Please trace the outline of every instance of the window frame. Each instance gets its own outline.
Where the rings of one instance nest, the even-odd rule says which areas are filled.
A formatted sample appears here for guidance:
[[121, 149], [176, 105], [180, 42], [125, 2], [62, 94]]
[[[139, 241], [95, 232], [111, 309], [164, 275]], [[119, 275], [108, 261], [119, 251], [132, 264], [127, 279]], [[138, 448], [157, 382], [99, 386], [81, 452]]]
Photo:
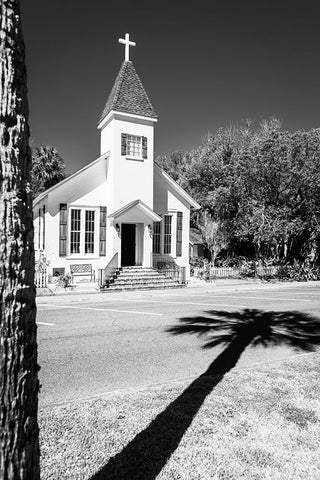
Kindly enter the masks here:
[[95, 228], [96, 230], [95, 221], [95, 210], [91, 210], [87, 209], [85, 211], [85, 220], [84, 241], [84, 251], [85, 255], [90, 254], [94, 254], [95, 244]]
[[[81, 216], [81, 209], [72, 207], [70, 209], [70, 234], [69, 251], [70, 255], [79, 255], [81, 250]], [[77, 215], [73, 217], [73, 212], [77, 212]], [[79, 251], [74, 251], [72, 250], [76, 248]], [[73, 228], [73, 224], [76, 226]], [[74, 228], [77, 226], [78, 226], [78, 228]]]
[[[172, 235], [173, 219], [173, 215], [171, 214], [165, 214], [163, 217], [164, 226], [163, 231], [163, 254], [166, 255], [172, 255]], [[166, 227], [170, 225], [170, 231], [166, 233]], [[167, 225], [166, 220], [168, 218], [170, 218], [170, 221]], [[170, 241], [168, 244], [167, 241], [165, 241], [169, 239]], [[166, 252], [166, 249], [170, 250]], [[170, 248], [168, 249], [168, 245]]]
[[[68, 209], [68, 237], [67, 241], [68, 251], [68, 258], [94, 258], [99, 257], [99, 237], [100, 227], [99, 229], [100, 221], [100, 207], [94, 206], [87, 206], [70, 205]], [[72, 216], [72, 210], [80, 210], [80, 234], [79, 253], [71, 253], [71, 244], [72, 224], [71, 220]], [[89, 243], [93, 244], [93, 252], [86, 252], [86, 233], [92, 233], [86, 230], [86, 221], [87, 213], [85, 212], [93, 212], [93, 223], [94, 227], [93, 231], [93, 242]]]
[[[161, 224], [162, 222], [160, 221], [158, 222], [153, 222], [153, 226], [152, 245], [152, 253], [156, 255], [160, 255], [161, 253]], [[157, 246], [158, 251], [155, 251], [155, 246]], [[159, 231], [155, 231], [158, 229], [155, 227], [159, 227], [158, 230]], [[156, 241], [157, 238], [157, 243]]]
[[[127, 132], [126, 137], [126, 157], [134, 159], [143, 160], [142, 137], [141, 135], [129, 134]], [[134, 154], [129, 151], [130, 146], [129, 145], [130, 141], [130, 137], [134, 138], [139, 139], [139, 155]]]
[[[121, 156], [124, 156], [128, 160], [134, 160], [138, 161], [143, 162], [148, 159], [148, 137], [143, 135], [138, 135], [132, 132], [131, 133], [127, 133], [121, 132]], [[132, 151], [131, 146], [130, 149], [131, 150], [129, 153], [129, 142], [133, 142], [133, 138], [139, 140], [139, 151]]]

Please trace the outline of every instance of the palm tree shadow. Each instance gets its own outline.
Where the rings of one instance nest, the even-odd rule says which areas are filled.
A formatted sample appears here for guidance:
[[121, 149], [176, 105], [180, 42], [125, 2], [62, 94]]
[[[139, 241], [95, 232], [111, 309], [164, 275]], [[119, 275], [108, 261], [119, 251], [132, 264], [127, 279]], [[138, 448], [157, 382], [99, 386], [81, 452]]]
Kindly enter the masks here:
[[190, 317], [181, 318], [179, 324], [168, 329], [167, 332], [174, 335], [187, 334], [195, 334], [206, 339], [203, 348], [212, 348], [219, 345], [227, 346], [210, 365], [206, 371], [196, 379], [162, 412], [120, 452], [110, 459], [108, 463], [92, 476], [90, 480], [154, 480], [160, 472], [178, 446], [182, 437], [188, 428], [206, 398], [225, 375], [229, 371], [236, 365], [241, 355], [249, 345], [255, 346], [259, 345], [268, 346], [284, 344], [305, 351], [313, 351], [320, 343], [320, 319], [298, 312], [280, 312], [245, 309], [239, 312], [213, 311], [204, 312], [206, 316]]

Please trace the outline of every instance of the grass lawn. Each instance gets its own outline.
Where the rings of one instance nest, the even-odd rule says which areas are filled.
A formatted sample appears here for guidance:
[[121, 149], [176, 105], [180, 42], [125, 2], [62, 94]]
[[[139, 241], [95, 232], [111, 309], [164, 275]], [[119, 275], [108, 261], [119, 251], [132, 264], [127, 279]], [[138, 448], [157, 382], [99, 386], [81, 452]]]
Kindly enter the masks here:
[[[253, 370], [232, 370], [224, 376], [216, 379], [212, 389], [212, 378], [205, 378], [190, 389], [188, 383], [117, 395], [70, 405], [43, 409], [40, 413], [42, 479], [69, 480], [77, 479], [108, 480], [159, 479], [157, 480], [244, 479], [320, 480], [320, 357], [319, 353], [296, 357], [291, 360], [259, 367]], [[199, 401], [199, 409], [194, 409], [194, 403]]]

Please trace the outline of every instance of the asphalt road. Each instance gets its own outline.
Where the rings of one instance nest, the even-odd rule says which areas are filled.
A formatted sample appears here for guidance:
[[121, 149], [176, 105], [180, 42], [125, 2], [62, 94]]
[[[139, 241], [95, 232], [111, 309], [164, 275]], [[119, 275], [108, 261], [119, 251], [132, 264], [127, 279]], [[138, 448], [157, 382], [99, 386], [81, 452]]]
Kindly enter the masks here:
[[[292, 286], [257, 286], [233, 288], [216, 288], [212, 286], [153, 292], [152, 291], [75, 296], [38, 297], [38, 340], [41, 390], [40, 399], [41, 407], [87, 398], [119, 390], [142, 388], [152, 385], [195, 378], [204, 372], [217, 356], [235, 340], [243, 342], [244, 348], [235, 368], [253, 368], [260, 363], [269, 363], [271, 368], [281, 359], [303, 354], [307, 354], [319, 344], [320, 284], [300, 284]], [[218, 340], [215, 346], [203, 348], [213, 334]], [[178, 333], [174, 335], [166, 330], [178, 326]], [[263, 344], [253, 345], [256, 339], [263, 340]]]

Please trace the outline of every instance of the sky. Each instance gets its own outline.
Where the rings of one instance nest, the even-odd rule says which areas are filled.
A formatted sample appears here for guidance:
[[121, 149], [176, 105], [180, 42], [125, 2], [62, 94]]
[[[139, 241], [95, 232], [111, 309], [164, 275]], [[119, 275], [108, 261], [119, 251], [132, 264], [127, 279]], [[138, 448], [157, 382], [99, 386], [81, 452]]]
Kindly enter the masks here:
[[130, 48], [130, 58], [159, 117], [155, 132], [155, 156], [178, 150], [187, 151], [197, 146], [208, 132], [214, 133], [218, 128], [250, 119], [258, 124], [263, 119], [274, 115], [282, 120], [284, 129], [292, 131], [320, 127], [320, 0], [223, 0], [162, 1], [94, 0], [21, 0], [22, 22], [25, 42], [30, 112], [31, 142], [33, 146], [51, 145], [56, 147], [65, 160], [67, 173], [72, 173], [99, 156], [99, 135], [97, 123], [124, 58], [124, 46], [117, 42], [128, 32], [137, 46]]

